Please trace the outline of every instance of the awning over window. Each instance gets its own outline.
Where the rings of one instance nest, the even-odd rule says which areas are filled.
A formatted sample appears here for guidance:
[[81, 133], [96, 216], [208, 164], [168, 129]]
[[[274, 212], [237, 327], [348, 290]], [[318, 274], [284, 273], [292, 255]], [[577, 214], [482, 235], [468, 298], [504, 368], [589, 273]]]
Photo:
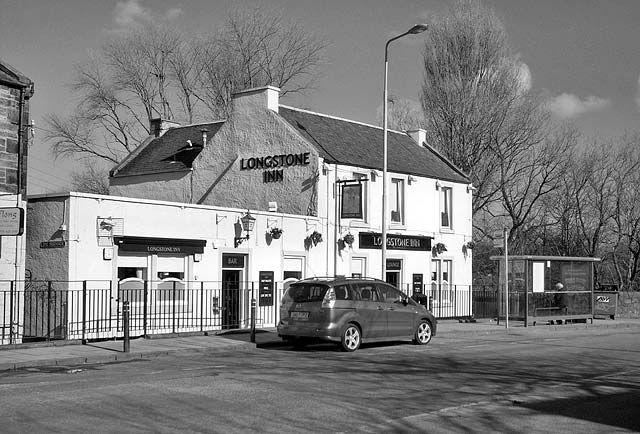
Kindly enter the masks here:
[[204, 253], [204, 248], [206, 245], [206, 240], [183, 239], [165, 238], [139, 237], [131, 236], [116, 236], [113, 243], [118, 246], [120, 251], [139, 252], [146, 252], [150, 254], [185, 254]]

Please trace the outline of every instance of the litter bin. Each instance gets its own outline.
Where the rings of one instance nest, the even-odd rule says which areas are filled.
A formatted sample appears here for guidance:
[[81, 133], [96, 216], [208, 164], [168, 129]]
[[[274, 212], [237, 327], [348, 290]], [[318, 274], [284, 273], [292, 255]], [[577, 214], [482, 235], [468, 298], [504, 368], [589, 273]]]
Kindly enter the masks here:
[[608, 317], [613, 320], [617, 312], [618, 298], [618, 291], [594, 291], [594, 316], [601, 316]]

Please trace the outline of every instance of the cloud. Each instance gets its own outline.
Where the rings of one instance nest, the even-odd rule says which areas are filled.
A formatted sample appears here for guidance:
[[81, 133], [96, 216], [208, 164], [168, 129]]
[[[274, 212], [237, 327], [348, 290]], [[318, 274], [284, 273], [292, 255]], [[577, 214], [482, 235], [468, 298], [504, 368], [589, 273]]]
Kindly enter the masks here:
[[131, 28], [143, 24], [163, 20], [172, 20], [182, 15], [183, 11], [180, 7], [171, 7], [162, 15], [157, 14], [150, 8], [144, 7], [141, 0], [126, 0], [117, 2], [113, 13], [116, 26], [121, 29]]
[[547, 104], [549, 111], [560, 118], [566, 119], [575, 118], [585, 113], [599, 110], [609, 105], [610, 101], [609, 100], [594, 96], [588, 96], [583, 99], [573, 94], [563, 93], [550, 99]]
[[168, 10], [165, 14], [165, 18], [168, 20], [172, 20], [183, 14], [183, 10], [182, 9], [177, 7], [173, 7]]
[[142, 22], [151, 20], [151, 11], [141, 5], [140, 0], [117, 1], [114, 12], [114, 19], [117, 25], [121, 27], [129, 27], [138, 24]]

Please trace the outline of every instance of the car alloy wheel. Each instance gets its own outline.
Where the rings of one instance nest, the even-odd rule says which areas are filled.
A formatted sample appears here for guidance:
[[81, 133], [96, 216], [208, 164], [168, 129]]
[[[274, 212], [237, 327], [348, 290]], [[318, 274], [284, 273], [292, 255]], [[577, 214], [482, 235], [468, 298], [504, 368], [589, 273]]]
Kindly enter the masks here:
[[424, 345], [428, 344], [431, 340], [432, 336], [432, 332], [431, 325], [428, 321], [422, 320], [418, 326], [415, 332], [414, 338], [414, 342], [419, 345]]
[[353, 324], [348, 324], [342, 333], [341, 344], [343, 350], [348, 352], [352, 352], [358, 349], [360, 345], [361, 341], [361, 336], [359, 328]]

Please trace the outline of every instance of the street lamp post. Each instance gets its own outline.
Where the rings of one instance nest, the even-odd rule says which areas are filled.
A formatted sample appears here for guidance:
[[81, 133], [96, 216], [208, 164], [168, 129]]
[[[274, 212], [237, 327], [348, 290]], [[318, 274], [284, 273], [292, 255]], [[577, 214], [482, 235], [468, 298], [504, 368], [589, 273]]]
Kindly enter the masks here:
[[388, 89], [388, 49], [391, 42], [407, 35], [412, 34], [416, 34], [424, 32], [427, 28], [427, 24], [416, 24], [406, 32], [390, 39], [386, 42], [385, 49], [385, 63], [384, 80], [383, 103], [383, 186], [382, 209], [382, 280], [386, 280], [386, 262], [387, 240], [387, 179], [388, 131], [388, 115], [387, 111]]

